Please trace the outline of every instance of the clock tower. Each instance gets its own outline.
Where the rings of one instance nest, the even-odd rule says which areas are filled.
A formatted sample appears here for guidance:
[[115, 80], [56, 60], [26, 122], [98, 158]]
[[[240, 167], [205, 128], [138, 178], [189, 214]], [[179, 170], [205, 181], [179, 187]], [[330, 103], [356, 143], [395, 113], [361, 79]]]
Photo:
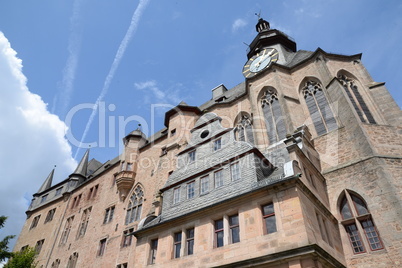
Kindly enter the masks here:
[[256, 26], [257, 35], [249, 46], [249, 50], [247, 54], [248, 61], [246, 63], [243, 68], [243, 75], [247, 78], [251, 78], [270, 66], [272, 63], [276, 63], [284, 65], [288, 60], [289, 56], [296, 52], [296, 44], [289, 36], [278, 30], [270, 28], [270, 24], [265, 19], [260, 18]]

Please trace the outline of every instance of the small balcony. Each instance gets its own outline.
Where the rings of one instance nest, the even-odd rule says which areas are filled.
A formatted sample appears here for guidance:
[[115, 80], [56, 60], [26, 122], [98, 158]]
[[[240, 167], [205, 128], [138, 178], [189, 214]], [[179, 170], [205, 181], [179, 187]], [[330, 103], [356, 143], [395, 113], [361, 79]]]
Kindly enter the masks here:
[[131, 171], [124, 170], [119, 172], [116, 176], [116, 183], [120, 198], [121, 201], [124, 201], [134, 184], [135, 180], [136, 173], [133, 171]]

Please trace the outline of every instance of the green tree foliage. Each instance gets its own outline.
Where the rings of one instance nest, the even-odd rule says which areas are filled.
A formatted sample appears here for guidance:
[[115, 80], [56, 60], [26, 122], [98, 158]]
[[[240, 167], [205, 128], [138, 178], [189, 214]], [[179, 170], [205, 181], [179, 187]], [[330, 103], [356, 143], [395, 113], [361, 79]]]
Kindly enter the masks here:
[[[1, 262], [13, 256], [13, 253], [8, 251], [8, 246], [9, 240], [13, 239], [16, 236], [12, 235], [8, 235], [10, 236], [6, 236], [3, 240], [0, 241], [0, 262]], [[4, 227], [5, 222], [7, 218], [6, 216], [0, 216], [0, 229]]]
[[13, 252], [13, 256], [4, 267], [5, 268], [35, 268], [37, 267], [37, 263], [35, 262], [36, 252], [34, 248], [30, 247], [28, 247], [22, 251], [14, 253]]

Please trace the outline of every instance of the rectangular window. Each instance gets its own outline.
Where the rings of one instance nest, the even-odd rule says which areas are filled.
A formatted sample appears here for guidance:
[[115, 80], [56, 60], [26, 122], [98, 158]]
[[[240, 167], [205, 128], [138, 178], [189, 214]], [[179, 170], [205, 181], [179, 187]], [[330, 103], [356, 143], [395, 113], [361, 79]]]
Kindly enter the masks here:
[[43, 239], [38, 241], [37, 242], [35, 247], [35, 251], [37, 255], [40, 254], [41, 250], [45, 240]]
[[238, 162], [233, 164], [232, 164], [230, 168], [231, 169], [231, 173], [232, 181], [235, 181], [240, 179], [240, 166]]
[[47, 194], [43, 196], [42, 195], [41, 202], [41, 203], [45, 202], [47, 199], [48, 195]]
[[239, 230], [240, 232], [239, 225], [239, 219], [238, 215], [234, 215], [229, 217], [229, 221], [230, 235], [231, 243], [235, 243], [240, 242], [240, 235]]
[[49, 210], [45, 220], [45, 223], [52, 221], [53, 218], [56, 210], [56, 208]]
[[195, 150], [188, 153], [188, 162], [190, 163], [195, 161], [196, 152]]
[[101, 240], [100, 240], [99, 244], [99, 248], [97, 256], [103, 256], [105, 251], [107, 239], [105, 238]]
[[221, 138], [220, 138], [214, 141], [214, 151], [216, 151], [220, 149], [221, 149]]
[[348, 235], [349, 239], [350, 242], [354, 253], [356, 254], [360, 253], [365, 252], [364, 246], [361, 240], [360, 235], [357, 228], [356, 224], [351, 224], [346, 226], [345, 227], [346, 231]]
[[125, 167], [125, 162], [124, 161], [122, 162], [121, 163], [120, 171], [124, 171]]
[[60, 241], [60, 245], [66, 244], [70, 232], [72, 227], [72, 223], [74, 218], [74, 216], [70, 216], [66, 221], [65, 227], [62, 234]]
[[72, 209], [78, 206], [80, 202], [82, 195], [82, 194], [77, 195], [79, 196], [74, 197], [72, 205], [71, 209], [72, 207]]
[[223, 241], [224, 235], [224, 230], [223, 219], [221, 219], [214, 222], [215, 229], [215, 246], [218, 247], [222, 247], [224, 244], [224, 239]]
[[180, 258], [181, 244], [182, 244], [181, 239], [182, 241], [182, 233], [180, 232], [178, 232], [174, 234], [174, 258]]
[[332, 246], [332, 242], [330, 238], [328, 230], [326, 221], [322, 215], [316, 212], [316, 216], [318, 223], [320, 231], [321, 236], [323, 240], [329, 244], [331, 246]]
[[200, 179], [201, 189], [201, 194], [205, 194], [209, 192], [209, 176], [205, 176]]
[[34, 218], [31, 224], [30, 229], [32, 229], [36, 227], [37, 226], [41, 215], [39, 215], [35, 217]]
[[153, 239], [152, 241], [151, 239], [150, 246], [150, 259], [149, 263], [151, 264], [155, 264], [157, 251], [158, 243], [158, 239]]
[[187, 255], [192, 255], [194, 252], [194, 228], [191, 228], [186, 230], [186, 249]]
[[133, 237], [132, 233], [134, 232], [134, 228], [130, 228], [132, 229], [126, 230], [124, 231], [123, 234], [121, 247], [127, 247], [131, 246], [132, 242], [132, 237]]
[[273, 233], [277, 231], [276, 225], [276, 221], [273, 203], [269, 203], [269, 204], [262, 206], [263, 220], [264, 218], [265, 226], [265, 232], [266, 234]]
[[56, 190], [55, 196], [57, 196], [61, 194], [63, 187], [61, 187], [57, 189]]
[[187, 184], [187, 199], [191, 199], [194, 198], [195, 194], [195, 188], [194, 190], [195, 182], [193, 181]]
[[223, 170], [219, 170], [214, 173], [215, 188], [217, 188], [223, 186]]
[[110, 207], [105, 210], [105, 214], [103, 224], [105, 224], [111, 222], [113, 219], [114, 212], [115, 208], [115, 206], [111, 206], [113, 207]]
[[172, 134], [170, 136], [172, 137], [176, 135], [176, 129], [172, 129], [174, 130], [171, 130], [170, 134]]
[[88, 200], [92, 198], [96, 198], [94, 197], [96, 196], [99, 185], [95, 185], [95, 186], [90, 188], [88, 196]]
[[180, 202], [180, 187], [178, 187], [174, 189], [173, 196], [173, 204], [176, 204]]
[[370, 245], [370, 248], [373, 250], [378, 250], [383, 248], [383, 246], [380, 239], [377, 231], [371, 219], [366, 220], [360, 222], [363, 228], [367, 239]]
[[84, 236], [86, 232], [88, 225], [91, 212], [92, 207], [91, 207], [84, 210], [82, 216], [81, 221], [77, 235], [77, 238], [80, 237]]
[[127, 268], [128, 266], [127, 267], [128, 263], [122, 263], [124, 264], [119, 264], [115, 267], [118, 268]]

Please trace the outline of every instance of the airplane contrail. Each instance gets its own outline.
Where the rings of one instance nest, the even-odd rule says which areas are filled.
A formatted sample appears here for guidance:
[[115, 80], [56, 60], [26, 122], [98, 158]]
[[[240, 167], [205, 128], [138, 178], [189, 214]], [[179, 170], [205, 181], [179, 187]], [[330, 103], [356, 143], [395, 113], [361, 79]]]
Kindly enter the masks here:
[[70, 33], [68, 43], [68, 56], [66, 64], [63, 70], [63, 75], [61, 85], [61, 91], [57, 97], [56, 95], [53, 105], [53, 112], [55, 109], [57, 100], [62, 100], [61, 105], [58, 110], [63, 117], [70, 102], [72, 93], [74, 88], [74, 83], [78, 62], [78, 57], [80, 50], [82, 38], [82, 28], [79, 27], [80, 23], [81, 15], [81, 0], [75, 0], [73, 4], [73, 13], [70, 19]]
[[102, 90], [95, 103], [91, 114], [87, 123], [78, 148], [75, 154], [74, 158], [76, 158], [80, 150], [82, 143], [85, 139], [88, 133], [90, 127], [97, 113], [97, 109], [99, 104], [107, 93], [112, 80], [129, 43], [138, 26], [141, 17], [149, 1], [150, 0], [140, 0], [138, 5], [132, 17], [130, 25], [118, 49], [110, 69], [108, 74], [105, 80]]

